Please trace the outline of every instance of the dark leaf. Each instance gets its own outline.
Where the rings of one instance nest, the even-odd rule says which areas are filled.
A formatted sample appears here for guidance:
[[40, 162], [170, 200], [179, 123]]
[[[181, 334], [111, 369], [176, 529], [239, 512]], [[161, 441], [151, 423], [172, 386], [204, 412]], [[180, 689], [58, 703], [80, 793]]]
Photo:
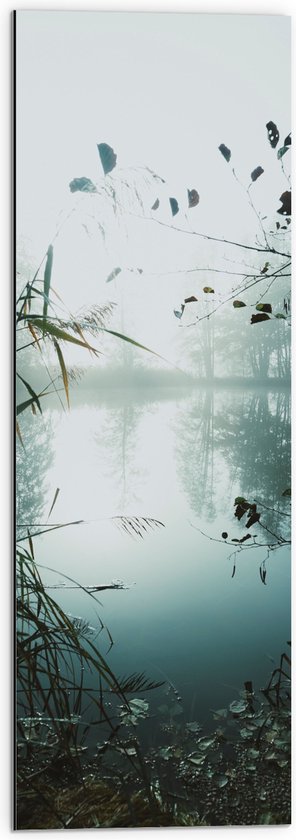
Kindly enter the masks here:
[[103, 169], [105, 175], [112, 171], [116, 165], [117, 157], [112, 148], [108, 144], [104, 143], [99, 143], [97, 146], [101, 162]]
[[[269, 266], [270, 265], [269, 262], [266, 262], [263, 268], [261, 269], [260, 274], [264, 274], [267, 273]], [[277, 224], [279, 224], [278, 222]]]
[[253, 525], [260, 520], [260, 514], [261, 513], [253, 512], [251, 516], [249, 518], [246, 524], [246, 528], [250, 528]]
[[282, 202], [282, 207], [277, 210], [278, 213], [282, 215], [291, 215], [291, 191], [285, 191], [281, 196], [279, 200]]
[[287, 488], [282, 494], [282, 496], [287, 497], [291, 497], [291, 488]]
[[227, 539], [228, 535], [228, 533], [226, 532], [222, 532], [222, 535], [221, 535], [223, 539]]
[[211, 287], [207, 286], [203, 288], [203, 292], [209, 294], [209, 293], [214, 294], [214, 289]]
[[172, 197], [169, 198], [172, 214], [174, 217], [179, 211], [179, 207], [178, 203], [176, 199]]
[[272, 313], [272, 308], [271, 304], [267, 303], [266, 304], [260, 303], [259, 302], [256, 306], [256, 310], [267, 313]]
[[288, 136], [285, 139], [284, 144], [285, 148], [286, 146], [290, 146], [291, 144], [291, 131]]
[[243, 497], [239, 497], [241, 496], [237, 497], [236, 496], [234, 504], [237, 505], [237, 504], [246, 505], [248, 510], [250, 505], [248, 501]]
[[239, 300], [235, 300], [234, 302], [233, 300], [233, 306], [234, 308], [238, 308], [245, 307], [246, 305], [243, 301]]
[[259, 313], [257, 314], [253, 314], [251, 318], [251, 324], [257, 323], [262, 321], [269, 320], [269, 316], [267, 314], [263, 313]]
[[235, 516], [239, 521], [245, 513], [249, 510], [249, 504], [246, 502], [242, 502], [237, 505], [235, 512]]
[[233, 578], [235, 574], [236, 569], [236, 565], [234, 564], [231, 577]]
[[181, 304], [181, 311], [175, 310], [174, 309], [174, 314], [177, 318], [181, 319], [182, 316], [185, 308], [184, 304]]
[[278, 222], [276, 222], [276, 229], [278, 230], [280, 227], [280, 223]]
[[229, 162], [231, 157], [231, 152], [229, 148], [224, 144], [223, 143], [219, 145], [219, 149], [221, 153], [227, 162]]
[[244, 543], [246, 540], [250, 539], [252, 535], [250, 534], [248, 534], [244, 536], [239, 540], [240, 543]]
[[278, 313], [274, 316], [278, 319], [282, 319], [286, 320], [286, 316], [282, 313]]
[[116, 267], [109, 275], [106, 280], [106, 282], [110, 282], [121, 272], [121, 268], [120, 267]]
[[189, 208], [192, 208], [198, 205], [200, 199], [199, 196], [198, 192], [194, 189], [190, 190], [188, 188], [187, 192], [188, 196], [188, 204]]
[[[30, 394], [32, 398], [33, 399], [27, 403], [30, 404], [36, 403], [37, 407], [42, 415], [42, 411], [38, 395], [36, 393], [28, 382], [18, 373], [17, 372], [17, 376], [22, 382]], [[16, 414], [20, 413], [18, 410]]]
[[160, 204], [158, 197], [152, 206], [151, 209], [153, 210], [157, 210], [159, 208], [159, 204]]
[[268, 136], [269, 141], [272, 148], [276, 147], [279, 140], [279, 133], [278, 129], [276, 125], [273, 121], [269, 121], [266, 125]]
[[277, 158], [280, 159], [284, 156], [284, 154], [288, 151], [289, 147], [290, 146], [284, 146], [280, 148], [277, 152]]
[[69, 184], [70, 191], [73, 193], [77, 191], [90, 192], [92, 193], [97, 191], [96, 187], [90, 179], [86, 177], [82, 177], [78, 178], [74, 178]]
[[254, 182], [262, 175], [264, 171], [262, 167], [260, 166], [259, 166], [253, 170], [251, 174], [251, 178], [253, 182]]
[[198, 299], [194, 296], [193, 295], [189, 297], [184, 300], [185, 305], [186, 304], [192, 302], [197, 302]]

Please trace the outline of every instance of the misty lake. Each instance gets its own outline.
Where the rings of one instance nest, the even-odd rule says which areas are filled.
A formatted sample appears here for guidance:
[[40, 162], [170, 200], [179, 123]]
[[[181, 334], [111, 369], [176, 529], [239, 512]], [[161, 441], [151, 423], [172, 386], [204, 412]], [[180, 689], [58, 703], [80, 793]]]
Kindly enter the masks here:
[[[34, 465], [19, 452], [18, 481], [19, 510], [18, 522], [34, 525], [45, 524], [56, 489], [60, 491], [48, 524], [87, 520], [34, 539], [35, 561], [54, 570], [41, 572], [46, 585], [60, 587], [53, 592], [67, 613], [87, 619], [92, 627], [100, 629], [98, 615], [111, 634], [114, 643], [106, 660], [119, 677], [142, 671], [154, 681], [164, 680], [178, 698], [175, 713], [211, 728], [212, 710], [226, 706], [237, 698], [246, 680], [251, 680], [256, 690], [264, 687], [290, 636], [290, 552], [286, 546], [270, 551], [260, 546], [251, 550], [228, 543], [247, 534], [245, 520], [236, 520], [234, 501], [237, 496], [261, 502], [274, 511], [265, 510], [264, 523], [272, 530], [285, 536], [288, 518], [273, 511], [290, 512], [290, 500], [281, 495], [290, 484], [290, 399], [288, 391], [261, 389], [153, 389], [86, 391], [81, 383], [73, 392], [71, 411], [66, 413], [53, 402], [39, 418], [27, 422], [26, 445], [34, 447]], [[144, 538], [123, 532], [114, 516], [154, 517], [166, 527], [148, 528]], [[98, 594], [101, 607], [82, 591], [65, 587], [71, 585], [62, 575], [67, 575], [84, 586], [101, 585], [120, 580], [126, 588]], [[165, 686], [143, 694], [155, 712], [148, 725], [150, 742], [156, 739], [157, 708], [166, 709]], [[257, 526], [248, 530], [262, 543], [275, 540]], [[108, 636], [104, 630], [98, 637], [101, 654], [105, 655], [110, 645]], [[263, 562], [266, 573], [265, 586], [259, 573]], [[222, 543], [222, 531], [228, 534], [227, 544]], [[31, 526], [32, 534], [40, 528]]]

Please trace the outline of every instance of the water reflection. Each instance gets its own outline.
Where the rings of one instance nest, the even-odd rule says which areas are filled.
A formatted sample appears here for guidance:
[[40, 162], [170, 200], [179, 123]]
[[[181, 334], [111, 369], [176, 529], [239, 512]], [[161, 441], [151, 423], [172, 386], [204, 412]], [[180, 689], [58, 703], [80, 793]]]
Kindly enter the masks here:
[[[271, 507], [276, 506], [291, 481], [290, 464], [291, 425], [290, 406], [290, 394], [286, 392], [248, 391], [244, 393], [234, 390], [225, 392], [197, 392], [181, 409], [175, 423], [178, 472], [191, 508], [198, 516], [203, 515], [211, 523], [226, 500], [233, 504], [235, 494], [259, 499]], [[272, 513], [273, 523], [276, 529], [281, 527], [282, 522], [278, 514]], [[223, 472], [224, 487], [221, 493], [221, 472]], [[267, 515], [267, 524], [271, 523], [271, 516]]]
[[[33, 541], [37, 561], [70, 575], [84, 585], [109, 583], [113, 578], [136, 584], [123, 591], [102, 593], [102, 618], [110, 629], [115, 643], [109, 655], [111, 667], [120, 675], [144, 670], [155, 681], [167, 676], [182, 696], [187, 719], [206, 719], [210, 710], [231, 703], [247, 678], [261, 687], [272, 669], [267, 654], [277, 660], [290, 633], [289, 614], [290, 588], [288, 548], [273, 552], [269, 561], [267, 586], [262, 586], [258, 572], [264, 549], [254, 549], [251, 559], [242, 553], [236, 575], [232, 580], [229, 547], [211, 541], [192, 528], [192, 522], [213, 537], [235, 527], [233, 502], [236, 494], [256, 496], [275, 507], [284, 489], [289, 486], [290, 458], [290, 404], [286, 392], [196, 390], [186, 393], [172, 392], [161, 400], [141, 392], [98, 396], [88, 401], [80, 388], [70, 414], [48, 411], [47, 420], [53, 455], [40, 447], [40, 476], [46, 476], [48, 502], [52, 500], [57, 485], [61, 489], [54, 511], [54, 521], [91, 520], [88, 525], [58, 531]], [[166, 527], [135, 541], [116, 530], [108, 517], [117, 514], [151, 516], [163, 521]], [[60, 591], [57, 595], [67, 611], [97, 626], [93, 606], [79, 591]], [[31, 521], [42, 513], [31, 492], [26, 511]], [[20, 479], [23, 487], [27, 479], [25, 471]]]

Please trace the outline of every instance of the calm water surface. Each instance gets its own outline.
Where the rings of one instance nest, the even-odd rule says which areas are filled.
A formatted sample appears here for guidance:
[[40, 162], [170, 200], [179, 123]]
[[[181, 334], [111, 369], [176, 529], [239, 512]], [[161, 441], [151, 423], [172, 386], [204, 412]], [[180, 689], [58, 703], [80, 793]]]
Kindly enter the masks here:
[[[80, 386], [74, 394], [70, 414], [54, 405], [27, 427], [27, 442], [37, 449], [34, 466], [19, 453], [20, 522], [45, 523], [56, 488], [61, 490], [49, 522], [58, 523], [84, 519], [89, 523], [72, 526], [34, 540], [36, 561], [57, 571], [57, 575], [44, 570], [44, 580], [51, 585], [63, 582], [62, 572], [87, 586], [121, 580], [128, 589], [100, 593], [101, 608], [80, 591], [61, 589], [54, 593], [69, 613], [87, 618], [93, 627], [99, 627], [97, 612], [115, 640], [107, 661], [119, 676], [142, 670], [154, 680], [168, 679], [179, 693], [186, 720], [211, 721], [211, 709], [222, 707], [237, 698], [245, 680], [252, 680], [257, 689], [264, 686], [290, 635], [290, 554], [286, 547], [269, 553], [262, 547], [234, 555], [235, 548], [217, 541], [225, 530], [231, 539], [247, 533], [243, 520], [237, 523], [234, 516], [234, 500], [237, 494], [289, 513], [289, 501], [280, 495], [290, 484], [290, 412], [288, 392], [225, 390], [108, 392], [89, 394]], [[165, 524], [142, 539], [123, 534], [110, 517], [118, 515], [153, 517]], [[266, 512], [264, 523], [284, 535], [290, 519]], [[110, 643], [103, 632], [99, 638], [100, 651], [105, 654]], [[266, 558], [266, 587], [260, 580], [259, 565]], [[158, 689], [157, 702], [163, 702], [162, 689]], [[250, 532], [260, 534], [258, 526]]]

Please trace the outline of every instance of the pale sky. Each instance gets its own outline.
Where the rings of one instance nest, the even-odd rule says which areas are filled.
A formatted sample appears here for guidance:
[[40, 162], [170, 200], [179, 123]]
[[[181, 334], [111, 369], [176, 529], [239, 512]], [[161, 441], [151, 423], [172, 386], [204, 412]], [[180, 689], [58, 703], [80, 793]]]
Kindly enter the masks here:
[[246, 178], [255, 166], [273, 158], [266, 142], [265, 123], [272, 118], [280, 128], [284, 139], [290, 129], [290, 17], [275, 15], [179, 14], [31, 11], [19, 11], [17, 15], [17, 121], [18, 165], [17, 173], [19, 232], [34, 226], [37, 218], [52, 210], [53, 214], [61, 208], [70, 181], [74, 176], [85, 175], [95, 180], [101, 175], [96, 146], [97, 142], [106, 141], [116, 150], [120, 167], [148, 165], [171, 182], [173, 194], [177, 187], [196, 186], [205, 204], [213, 182], [217, 185], [217, 194], [231, 183], [227, 168], [216, 149], [222, 141], [233, 150], [232, 161], [241, 175]]
[[[17, 234], [29, 237], [36, 257], [42, 256], [55, 231], [59, 213], [70, 208], [77, 199], [70, 194], [68, 184], [75, 177], [85, 176], [102, 184], [103, 175], [96, 147], [97, 142], [108, 142], [117, 154], [116, 176], [128, 174], [129, 167], [149, 166], [168, 181], [168, 194], [178, 197], [182, 211], [186, 204], [187, 188], [196, 188], [201, 196], [199, 206], [189, 212], [190, 223], [196, 230], [218, 236], [245, 241], [256, 233], [257, 223], [244, 194], [231, 175], [232, 165], [243, 183], [248, 186], [252, 169], [261, 164], [266, 172], [252, 187], [253, 199], [262, 213], [274, 214], [279, 205], [278, 198], [286, 187], [276, 155], [267, 141], [266, 123], [271, 119], [280, 127], [280, 146], [291, 129], [290, 98], [290, 17], [281, 15], [201, 14], [116, 12], [20, 11], [17, 15]], [[103, 278], [122, 258], [128, 266], [134, 258], [152, 272], [193, 265], [197, 255], [204, 260], [202, 240], [169, 236], [167, 230], [149, 225], [141, 229], [123, 246], [114, 241], [114, 253], [100, 253], [99, 260]], [[70, 242], [78, 248], [76, 233], [69, 228], [65, 235], [72, 304], [81, 303], [81, 283], [74, 282], [78, 258], [74, 248], [70, 259]], [[231, 166], [227, 164], [217, 149], [222, 141], [232, 150]], [[83, 286], [83, 298], [93, 297], [96, 281], [95, 277]], [[164, 307], [170, 310], [179, 300], [165, 298]], [[164, 335], [163, 310], [159, 307], [159, 330]], [[64, 271], [58, 272], [58, 287], [63, 291]], [[103, 292], [114, 299], [113, 289], [102, 285]], [[183, 225], [185, 217], [179, 214], [174, 221]]]

